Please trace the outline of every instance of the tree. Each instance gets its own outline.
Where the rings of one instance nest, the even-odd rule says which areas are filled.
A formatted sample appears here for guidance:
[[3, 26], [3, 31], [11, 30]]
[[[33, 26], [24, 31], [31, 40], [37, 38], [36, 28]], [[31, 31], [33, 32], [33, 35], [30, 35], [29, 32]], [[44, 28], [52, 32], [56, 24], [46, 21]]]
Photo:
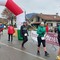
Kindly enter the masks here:
[[16, 17], [11, 11], [6, 8], [5, 8], [2, 13], [2, 16], [9, 20], [11, 20], [11, 24], [13, 25], [13, 19], [16, 19]]

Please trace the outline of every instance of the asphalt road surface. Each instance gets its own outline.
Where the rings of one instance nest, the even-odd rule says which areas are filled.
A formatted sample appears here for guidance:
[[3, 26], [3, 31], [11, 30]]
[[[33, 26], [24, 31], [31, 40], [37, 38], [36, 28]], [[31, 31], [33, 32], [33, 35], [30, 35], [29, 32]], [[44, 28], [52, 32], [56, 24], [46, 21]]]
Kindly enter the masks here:
[[40, 54], [41, 52], [40, 56], [37, 56], [36, 52], [37, 54], [37, 43], [31, 39], [30, 35], [29, 37], [29, 41], [25, 44], [26, 49], [22, 50], [21, 47], [21, 45], [22, 41], [20, 41], [16, 38], [18, 37], [14, 37], [14, 39], [12, 43], [7, 41], [8, 39], [7, 30], [5, 30], [4, 29], [3, 34], [0, 39], [0, 60], [56, 60], [56, 59], [57, 54], [58, 46], [54, 46], [50, 44], [47, 43], [47, 49], [50, 55], [49, 57], [45, 57], [44, 55], [44, 51], [42, 46], [41, 44], [41, 48], [40, 51], [41, 49]]

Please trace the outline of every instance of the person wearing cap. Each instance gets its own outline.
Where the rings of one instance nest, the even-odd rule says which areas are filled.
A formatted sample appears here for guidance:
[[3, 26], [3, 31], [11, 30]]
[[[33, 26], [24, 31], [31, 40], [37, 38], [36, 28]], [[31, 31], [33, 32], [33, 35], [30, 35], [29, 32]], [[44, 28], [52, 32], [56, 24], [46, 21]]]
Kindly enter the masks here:
[[46, 32], [46, 28], [44, 26], [44, 22], [41, 22], [39, 26], [38, 27], [37, 31], [38, 37], [37, 38], [38, 44], [37, 55], [40, 55], [40, 46], [42, 42], [44, 48], [45, 56], [48, 56], [49, 54], [46, 49], [46, 42], [44, 38], [45, 32]]
[[23, 40], [21, 48], [25, 48], [24, 45], [28, 40], [28, 35], [27, 26], [27, 22], [23, 22], [23, 25], [21, 27], [21, 35], [23, 38]]

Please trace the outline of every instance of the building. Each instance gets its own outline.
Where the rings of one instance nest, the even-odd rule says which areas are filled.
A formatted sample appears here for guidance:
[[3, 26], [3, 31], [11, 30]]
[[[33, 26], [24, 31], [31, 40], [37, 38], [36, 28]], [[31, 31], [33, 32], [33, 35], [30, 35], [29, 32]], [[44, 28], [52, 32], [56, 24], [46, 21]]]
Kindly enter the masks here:
[[44, 14], [40, 13], [42, 14], [37, 14], [34, 16], [32, 16], [32, 20], [31, 24], [34, 25], [39, 25], [41, 21], [44, 21], [44, 23], [49, 25], [50, 28], [51, 26], [54, 27], [58, 26], [60, 23], [60, 17], [57, 12], [56, 15], [52, 15]]
[[3, 18], [0, 18], [0, 23], [7, 24], [8, 22], [8, 20]]

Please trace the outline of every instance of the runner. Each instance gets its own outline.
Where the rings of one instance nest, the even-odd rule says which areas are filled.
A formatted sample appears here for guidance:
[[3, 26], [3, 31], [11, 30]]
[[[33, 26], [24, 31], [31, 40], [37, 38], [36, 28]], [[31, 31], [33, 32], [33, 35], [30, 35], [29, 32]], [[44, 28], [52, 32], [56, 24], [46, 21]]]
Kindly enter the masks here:
[[28, 36], [27, 27], [26, 28], [27, 24], [26, 22], [23, 22], [23, 25], [21, 27], [21, 35], [23, 38], [23, 40], [21, 48], [25, 48], [24, 45], [28, 40]]
[[40, 50], [39, 52], [40, 48], [41, 43], [42, 43], [44, 48], [45, 56], [48, 56], [49, 54], [46, 49], [46, 43], [44, 37], [46, 30], [44, 26], [44, 22], [41, 22], [40, 27], [39, 25], [37, 31], [38, 37], [37, 38], [38, 44], [37, 55], [40, 55]]

